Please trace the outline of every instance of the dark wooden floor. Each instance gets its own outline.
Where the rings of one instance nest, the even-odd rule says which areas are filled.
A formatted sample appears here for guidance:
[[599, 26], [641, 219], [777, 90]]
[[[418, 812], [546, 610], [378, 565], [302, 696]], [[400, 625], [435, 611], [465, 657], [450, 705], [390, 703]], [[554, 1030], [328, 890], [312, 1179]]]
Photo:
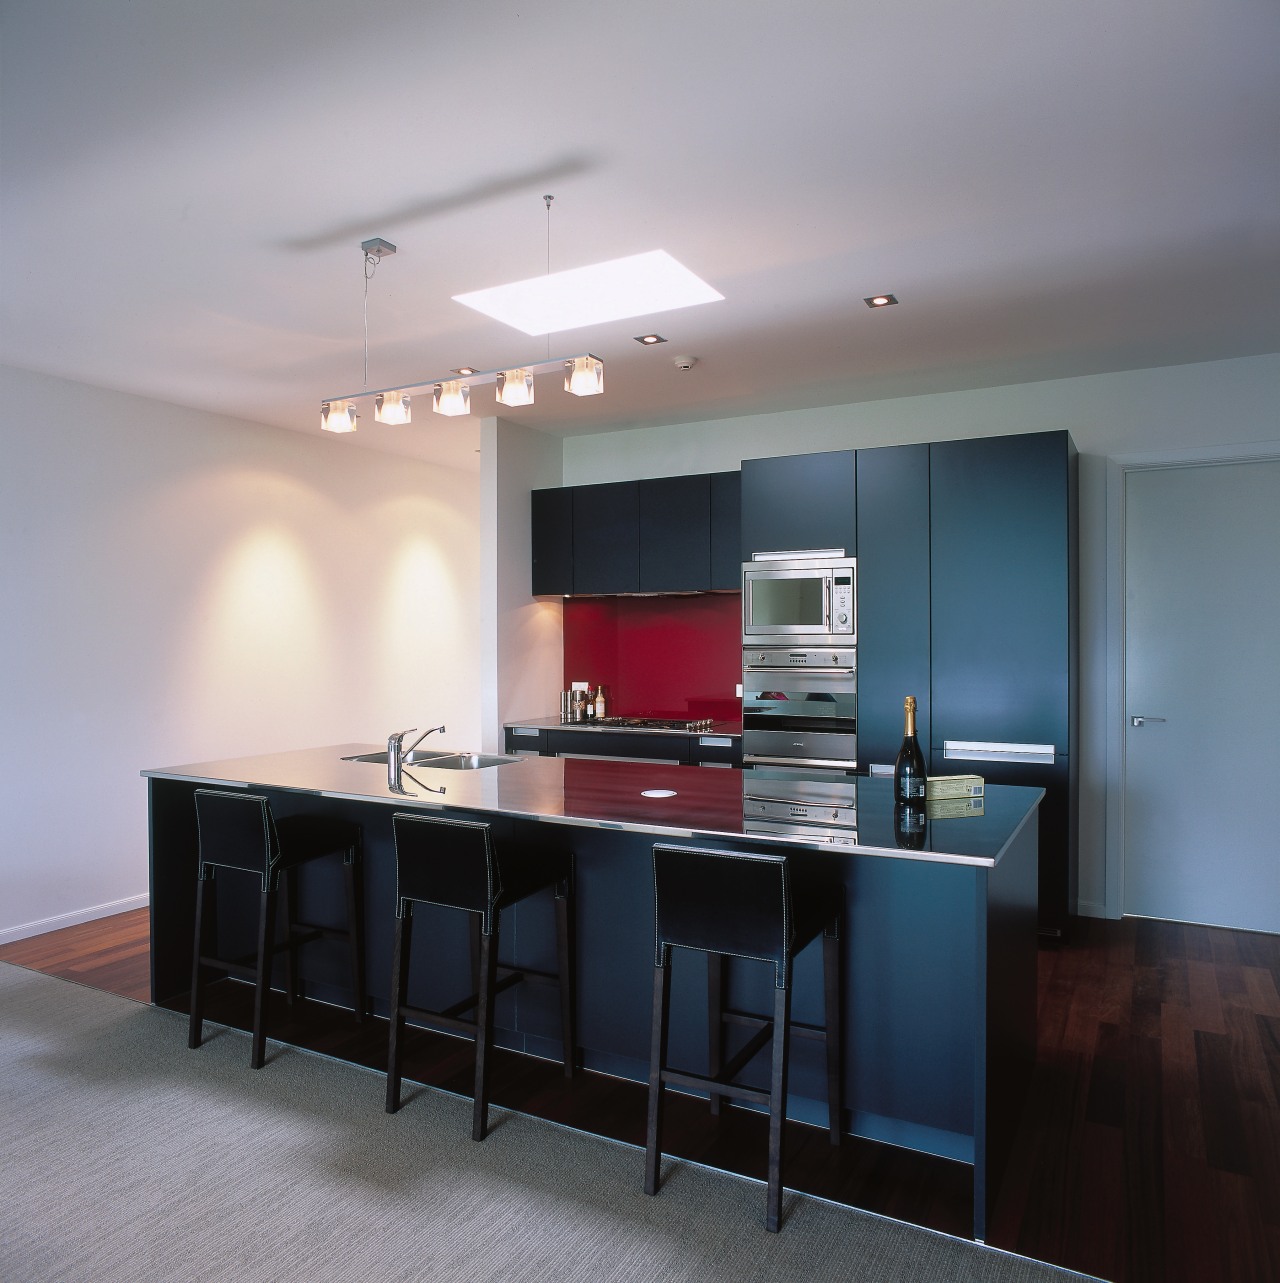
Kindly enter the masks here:
[[[1115, 922], [1081, 919], [1068, 946], [1045, 945], [1041, 950], [1039, 1056], [1031, 1094], [988, 1240], [996, 1246], [1123, 1283], [1276, 1283], [1280, 1278], [1280, 937], [1138, 920]], [[954, 1234], [967, 1233], [971, 1193], [967, 1167], [850, 1138], [834, 1153], [821, 1130], [788, 1124], [788, 1186]], [[644, 1088], [590, 1073], [566, 1083], [557, 1065], [503, 1053], [494, 1068], [494, 1102], [639, 1145], [643, 1134]], [[146, 909], [0, 947], [1, 959], [138, 999], [149, 996]], [[734, 1109], [713, 1120], [703, 1105], [675, 1096], [668, 1122], [671, 1150], [681, 1156], [762, 1178], [765, 1144], [762, 1117]], [[271, 1015], [273, 1031], [286, 1040], [382, 1068], [386, 1022], [334, 1026], [331, 1010], [303, 1002], [290, 1009], [281, 998]], [[472, 1053], [468, 1043], [415, 1030], [408, 1048], [409, 1077], [468, 1094]], [[210, 1018], [247, 1028], [248, 987], [228, 982], [211, 987]], [[422, 1090], [408, 1089], [406, 1107], [425, 1106]]]

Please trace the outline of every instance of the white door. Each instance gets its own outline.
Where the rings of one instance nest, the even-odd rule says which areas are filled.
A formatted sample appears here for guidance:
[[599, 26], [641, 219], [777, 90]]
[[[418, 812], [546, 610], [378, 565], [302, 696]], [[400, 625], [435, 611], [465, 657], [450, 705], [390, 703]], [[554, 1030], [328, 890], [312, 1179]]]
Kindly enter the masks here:
[[1126, 628], [1125, 675], [1124, 910], [1130, 914], [1280, 933], [1280, 567], [1280, 461], [1265, 461], [1135, 470], [1126, 473]]

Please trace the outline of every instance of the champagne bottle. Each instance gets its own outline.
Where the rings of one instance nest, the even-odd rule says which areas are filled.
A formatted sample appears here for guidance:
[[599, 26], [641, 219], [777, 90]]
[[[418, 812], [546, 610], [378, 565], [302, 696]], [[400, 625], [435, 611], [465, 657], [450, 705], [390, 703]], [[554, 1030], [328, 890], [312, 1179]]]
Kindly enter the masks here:
[[921, 850], [925, 849], [927, 838], [927, 813], [923, 801], [912, 804], [897, 802], [894, 808], [894, 829], [895, 843], [900, 849]]
[[923, 806], [926, 795], [926, 773], [924, 759], [916, 738], [916, 700], [914, 696], [906, 696], [904, 703], [904, 739], [896, 760], [894, 772], [894, 803], [909, 803]]

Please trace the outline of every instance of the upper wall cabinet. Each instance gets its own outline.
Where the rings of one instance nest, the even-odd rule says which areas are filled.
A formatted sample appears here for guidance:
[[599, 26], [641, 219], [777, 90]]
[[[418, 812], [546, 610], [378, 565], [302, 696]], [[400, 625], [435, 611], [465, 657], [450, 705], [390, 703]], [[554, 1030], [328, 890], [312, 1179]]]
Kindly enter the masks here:
[[735, 471], [710, 474], [710, 496], [711, 589], [741, 591], [741, 472]]
[[573, 592], [573, 498], [571, 490], [563, 488], [537, 489], [531, 492], [531, 591], [533, 595], [567, 595]]
[[856, 555], [857, 534], [856, 511], [856, 452], [850, 450], [742, 461], [741, 496], [742, 561], [749, 561], [756, 552], [840, 548], [849, 556]]
[[639, 592], [639, 483], [633, 481], [588, 485], [573, 487], [573, 592], [579, 594], [611, 594]]
[[639, 591], [646, 592], [707, 590], [711, 585], [711, 544], [710, 477], [699, 475], [640, 480], [639, 485]]
[[736, 471], [532, 491], [531, 497], [532, 587], [533, 595], [609, 594], [740, 589], [740, 477]]

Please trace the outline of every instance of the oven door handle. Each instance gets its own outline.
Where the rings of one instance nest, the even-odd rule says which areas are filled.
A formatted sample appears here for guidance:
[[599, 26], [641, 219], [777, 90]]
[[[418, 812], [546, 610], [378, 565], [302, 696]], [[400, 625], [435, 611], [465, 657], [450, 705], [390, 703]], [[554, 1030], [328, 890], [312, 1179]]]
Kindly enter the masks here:
[[831, 576], [828, 574], [823, 576], [823, 607], [824, 629], [829, 635], [832, 631], [832, 608], [831, 604], [832, 590]]
[[780, 677], [784, 675], [790, 677], [799, 674], [805, 674], [821, 676], [852, 676], [856, 674], [856, 668], [852, 666], [846, 667], [833, 666], [829, 668], [810, 667], [802, 665], [791, 667], [768, 667], [744, 666], [743, 672], [746, 677]]

